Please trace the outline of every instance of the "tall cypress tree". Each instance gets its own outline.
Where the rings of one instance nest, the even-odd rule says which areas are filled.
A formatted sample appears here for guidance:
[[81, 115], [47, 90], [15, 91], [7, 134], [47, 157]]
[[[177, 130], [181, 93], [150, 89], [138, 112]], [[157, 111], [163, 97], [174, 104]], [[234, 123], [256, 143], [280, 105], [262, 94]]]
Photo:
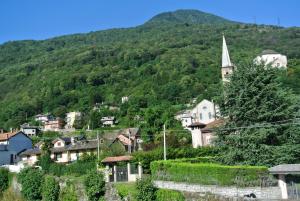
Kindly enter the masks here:
[[283, 73], [282, 70], [270, 67], [265, 67], [252, 64], [245, 64], [238, 67], [232, 75], [229, 83], [224, 83], [223, 99], [220, 104], [222, 115], [227, 119], [224, 127], [220, 128], [217, 133], [218, 137], [216, 144], [220, 150], [222, 162], [229, 164], [269, 165], [267, 166], [283, 163], [292, 163], [299, 162], [300, 150], [300, 124], [296, 125], [298, 108], [296, 98], [289, 89], [283, 88], [278, 79], [279, 75]]

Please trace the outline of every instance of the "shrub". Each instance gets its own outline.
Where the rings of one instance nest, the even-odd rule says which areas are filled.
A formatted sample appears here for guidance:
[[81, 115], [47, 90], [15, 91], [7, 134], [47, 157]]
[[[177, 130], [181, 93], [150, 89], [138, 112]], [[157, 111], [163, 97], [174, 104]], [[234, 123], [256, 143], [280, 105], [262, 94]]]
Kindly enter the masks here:
[[50, 176], [46, 176], [44, 182], [42, 190], [42, 193], [43, 201], [57, 201], [59, 196], [60, 188], [59, 184], [55, 179], [54, 177]]
[[256, 186], [260, 184], [261, 180], [261, 176], [267, 175], [267, 167], [259, 166], [227, 166], [218, 164], [206, 163], [201, 163], [179, 162], [175, 160], [171, 161], [156, 161], [151, 163], [151, 170], [153, 178], [158, 180], [162, 180], [193, 183], [209, 185], [221, 185], [226, 186], [230, 185], [247, 186]]
[[18, 175], [18, 180], [22, 186], [22, 190], [21, 192], [22, 194], [27, 200], [32, 201], [41, 200], [42, 198], [42, 191], [43, 175], [42, 171], [38, 170], [40, 169], [27, 168], [25, 169], [23, 169]]
[[66, 187], [63, 188], [60, 193], [59, 198], [60, 201], [78, 201], [78, 200], [75, 187], [74, 185], [68, 182], [67, 183]]
[[87, 174], [87, 175], [84, 182], [86, 190], [87, 195], [90, 201], [97, 201], [104, 196], [105, 192], [105, 183], [104, 178], [102, 174], [96, 171], [92, 171]]
[[[215, 156], [217, 151], [213, 148], [209, 147], [202, 147], [197, 149], [191, 148], [168, 148], [167, 153], [167, 158], [170, 159], [187, 158], [191, 158], [209, 156]], [[162, 160], [163, 158], [163, 150], [162, 148], [158, 148], [151, 151], [142, 151], [133, 153], [134, 160], [136, 163], [140, 161], [143, 167], [144, 173], [150, 173], [150, 163], [153, 161]]]
[[70, 175], [78, 176], [83, 175], [92, 170], [95, 170], [96, 168], [96, 162], [95, 160], [91, 160], [91, 158], [84, 158], [86, 159], [81, 159], [71, 164], [67, 165], [60, 164], [52, 162], [49, 166], [48, 171], [48, 173], [55, 175], [55, 176]]
[[13, 187], [8, 188], [3, 194], [2, 197], [0, 196], [1, 201], [23, 201], [25, 200], [21, 197], [22, 196], [18, 194], [14, 192], [15, 191], [11, 188]]
[[159, 189], [156, 194], [157, 198], [156, 200], [159, 201], [184, 201], [185, 199], [185, 198], [182, 193], [178, 192], [178, 191], [162, 189]]
[[130, 201], [134, 201], [137, 199], [135, 199], [137, 195], [137, 193], [136, 184], [134, 183], [118, 183], [114, 184], [114, 185], [117, 190], [118, 194], [121, 198], [121, 199], [125, 200], [123, 199], [129, 198]]
[[7, 169], [1, 168], [0, 169], [0, 195], [8, 188], [9, 184], [9, 171]]
[[142, 179], [137, 181], [136, 185], [137, 191], [137, 200], [140, 201], [155, 201], [156, 199], [156, 193], [157, 189], [154, 186], [152, 182], [150, 177], [146, 178], [142, 178]]

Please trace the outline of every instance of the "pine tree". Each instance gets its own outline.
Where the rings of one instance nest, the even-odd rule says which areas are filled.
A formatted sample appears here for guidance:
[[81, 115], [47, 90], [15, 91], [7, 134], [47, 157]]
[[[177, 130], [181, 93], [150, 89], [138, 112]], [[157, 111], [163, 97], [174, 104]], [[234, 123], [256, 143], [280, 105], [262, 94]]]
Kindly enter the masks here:
[[224, 127], [220, 128], [217, 133], [218, 137], [216, 144], [220, 149], [222, 162], [229, 164], [269, 165], [267, 166], [283, 163], [294, 163], [299, 161], [300, 145], [300, 130], [296, 120], [298, 108], [296, 98], [288, 89], [282, 87], [278, 78], [281, 73], [282, 75], [282, 70], [250, 64], [244, 65], [238, 67], [232, 75], [229, 83], [224, 83], [223, 100], [221, 104], [221, 111], [226, 120]]

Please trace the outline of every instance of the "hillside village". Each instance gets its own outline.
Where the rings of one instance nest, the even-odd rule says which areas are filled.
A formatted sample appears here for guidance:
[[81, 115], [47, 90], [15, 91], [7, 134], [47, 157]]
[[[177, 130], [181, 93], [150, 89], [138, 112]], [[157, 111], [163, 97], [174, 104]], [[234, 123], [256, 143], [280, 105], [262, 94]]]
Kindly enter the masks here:
[[[143, 127], [136, 127], [124, 128], [121, 121], [114, 115], [120, 108], [98, 103], [94, 106], [93, 111], [108, 111], [96, 117], [101, 126], [97, 129], [92, 129], [96, 126], [91, 125], [91, 121], [84, 121], [85, 114], [78, 111], [72, 111], [65, 114], [65, 118], [57, 117], [49, 113], [35, 115], [31, 122], [26, 122], [17, 128], [12, 128], [10, 132], [0, 133], [0, 164], [12, 171], [17, 173], [28, 167], [46, 168], [46, 172], [58, 176], [65, 175], [64, 171], [69, 171], [76, 175], [83, 173], [65, 169], [79, 164], [83, 166], [81, 159], [86, 165], [90, 165], [97, 160], [97, 170], [103, 173], [104, 182], [135, 182], [151, 172], [156, 187], [163, 189], [168, 189], [187, 192], [210, 193], [227, 197], [246, 197], [265, 199], [285, 199], [290, 196], [284, 174], [298, 174], [300, 165], [281, 165], [273, 167], [268, 172], [267, 168], [253, 167], [256, 173], [251, 172], [245, 165], [244, 170], [253, 175], [254, 181], [248, 181], [234, 190], [238, 184], [230, 180], [219, 180], [225, 172], [221, 175], [210, 175], [220, 182], [215, 189], [207, 186], [213, 184], [209, 180], [203, 183], [190, 175], [185, 175], [189, 180], [181, 181], [176, 178], [172, 179], [172, 169], [167, 168], [180, 163], [190, 163], [188, 159], [184, 162], [178, 154], [170, 153], [171, 160], [159, 161], [164, 158], [149, 159], [151, 163], [151, 171], [148, 163], [144, 163], [147, 157], [147, 153], [156, 148], [160, 148], [161, 144], [152, 144], [150, 149], [148, 143], [142, 133]], [[213, 162], [213, 158], [204, 158], [211, 156], [213, 152], [209, 150], [215, 146], [215, 142], [218, 137], [217, 132], [218, 128], [224, 126], [226, 122], [231, 120], [227, 116], [222, 114], [220, 107], [215, 100], [204, 97], [199, 103], [196, 98], [190, 103], [185, 105], [185, 109], [178, 111], [172, 118], [177, 120], [179, 130], [190, 136], [191, 140], [186, 147], [177, 147], [178, 151], [186, 151], [188, 147], [193, 147], [195, 151], [191, 149], [185, 153], [187, 158], [195, 158], [190, 160]], [[287, 70], [287, 57], [272, 50], [266, 50], [252, 60], [254, 64], [266, 68], [270, 67]], [[224, 34], [223, 36], [222, 53], [220, 69], [220, 75], [224, 86], [230, 82], [231, 76], [238, 67], [232, 63]], [[261, 180], [257, 173], [264, 175], [264, 179], [267, 174], [277, 175], [278, 185], [276, 180], [272, 185], [262, 184], [258, 187], [256, 182], [270, 182], [269, 180]], [[123, 105], [130, 101], [131, 96], [125, 96], [120, 100]], [[163, 149], [165, 160], [169, 154], [174, 148]], [[145, 121], [143, 117], [137, 115], [131, 120], [141, 122]], [[168, 146], [170, 134], [167, 139], [164, 135], [164, 146]], [[47, 156], [52, 160], [47, 162], [47, 167], [43, 162]], [[129, 189], [127, 196], [132, 196]], [[222, 181], [226, 185], [230, 187], [223, 187]], [[223, 167], [216, 165], [216, 169]], [[83, 121], [88, 124], [82, 125]], [[201, 176], [205, 177], [211, 173]], [[166, 178], [167, 174], [171, 178]], [[118, 189], [123, 185], [117, 186]]]

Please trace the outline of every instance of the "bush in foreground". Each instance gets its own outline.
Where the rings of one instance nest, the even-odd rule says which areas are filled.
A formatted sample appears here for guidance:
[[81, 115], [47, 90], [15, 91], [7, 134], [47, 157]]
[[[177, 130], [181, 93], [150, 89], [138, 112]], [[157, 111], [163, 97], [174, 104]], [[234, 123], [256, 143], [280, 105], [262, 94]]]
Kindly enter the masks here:
[[156, 196], [157, 196], [156, 200], [159, 201], [185, 201], [185, 198], [182, 193], [178, 192], [178, 191], [162, 189], [159, 189], [157, 192]]
[[105, 183], [104, 178], [102, 174], [96, 171], [92, 171], [87, 174], [87, 175], [84, 182], [86, 190], [87, 195], [90, 201], [97, 201], [104, 197], [105, 191]]
[[75, 187], [74, 185], [68, 182], [67, 183], [66, 187], [63, 188], [60, 193], [59, 198], [60, 201], [78, 201], [78, 200]]
[[7, 169], [1, 168], [0, 169], [0, 195], [8, 188], [9, 184], [9, 173]]
[[29, 168], [25, 168], [27, 169], [24, 169], [19, 173], [17, 178], [20, 183], [22, 186], [22, 190], [21, 192], [25, 199], [31, 201], [41, 200], [42, 198], [42, 190], [43, 178], [43, 174], [41, 170], [37, 169]]
[[157, 189], [153, 184], [150, 177], [146, 178], [142, 178], [142, 179], [137, 181], [136, 185], [137, 191], [137, 200], [140, 201], [155, 201], [156, 199], [156, 193]]
[[50, 176], [46, 176], [44, 182], [42, 190], [42, 193], [43, 201], [57, 201], [59, 196], [60, 188], [59, 184], [55, 179], [54, 177]]

